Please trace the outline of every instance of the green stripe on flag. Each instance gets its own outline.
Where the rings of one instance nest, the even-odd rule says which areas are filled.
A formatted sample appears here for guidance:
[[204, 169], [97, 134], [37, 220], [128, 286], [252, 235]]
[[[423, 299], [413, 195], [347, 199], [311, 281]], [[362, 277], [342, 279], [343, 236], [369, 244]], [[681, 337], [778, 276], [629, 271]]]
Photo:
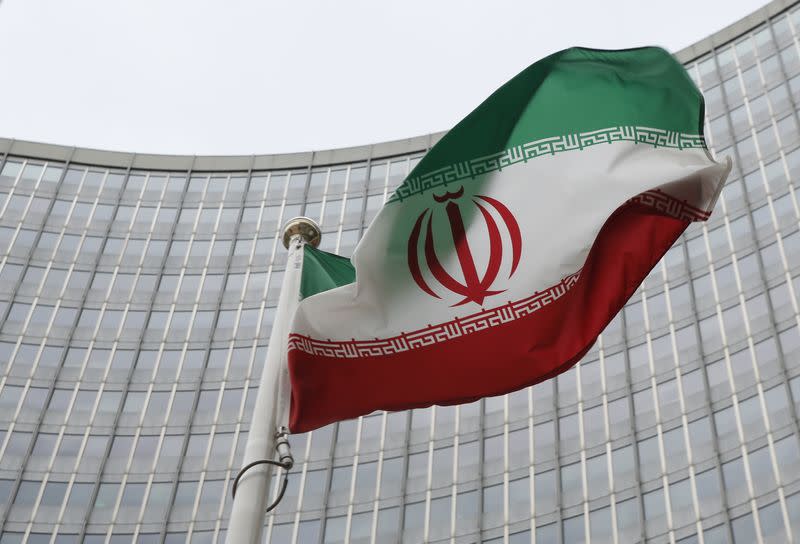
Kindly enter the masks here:
[[[529, 147], [540, 140], [580, 138], [596, 131], [638, 130], [664, 134], [667, 141], [676, 138], [698, 141], [685, 147], [704, 147], [703, 133], [704, 99], [681, 64], [662, 48], [644, 47], [628, 50], [612, 51], [572, 48], [558, 52], [532, 65], [501, 87], [445, 135], [418, 164], [390, 201], [395, 201], [428, 190], [423, 180], [440, 170], [458, 170], [462, 164], [502, 154], [514, 154], [515, 149]], [[461, 167], [469, 177], [475, 172]], [[442, 174], [442, 185], [451, 180]]]
[[306, 243], [304, 247], [303, 264], [300, 289], [300, 294], [303, 299], [322, 292], [355, 282], [355, 269], [348, 258], [343, 257], [316, 249]]

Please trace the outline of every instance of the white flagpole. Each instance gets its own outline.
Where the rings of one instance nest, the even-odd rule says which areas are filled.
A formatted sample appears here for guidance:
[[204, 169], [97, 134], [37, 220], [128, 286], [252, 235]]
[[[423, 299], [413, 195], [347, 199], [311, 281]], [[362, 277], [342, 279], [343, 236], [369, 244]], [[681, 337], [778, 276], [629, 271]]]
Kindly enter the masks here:
[[[287, 403], [279, 389], [284, 381], [281, 375], [289, 371], [286, 367], [287, 341], [290, 323], [299, 301], [299, 293], [303, 255], [303, 246], [308, 243], [315, 247], [319, 244], [321, 236], [319, 228], [313, 220], [303, 217], [297, 217], [289, 221], [284, 228], [283, 241], [289, 252], [266, 357], [257, 395], [242, 463], [243, 467], [253, 462], [265, 459], [273, 460], [275, 456], [277, 427], [286, 422], [276, 421], [276, 417], [284, 417], [288, 407], [278, 406], [279, 399]], [[266, 518], [265, 514], [273, 466], [266, 464], [259, 464], [247, 470], [240, 478], [233, 502], [226, 540], [227, 544], [260, 544], [262, 529]]]

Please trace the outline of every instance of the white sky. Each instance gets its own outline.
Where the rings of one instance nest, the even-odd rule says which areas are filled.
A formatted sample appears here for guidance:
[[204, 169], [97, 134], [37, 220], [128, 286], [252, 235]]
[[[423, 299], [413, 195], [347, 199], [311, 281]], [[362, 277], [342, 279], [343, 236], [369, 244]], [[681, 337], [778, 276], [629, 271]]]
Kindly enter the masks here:
[[521, 69], [550, 53], [574, 45], [613, 49], [653, 44], [675, 51], [708, 35], [762, 6], [767, 0], [613, 0], [481, 1], [447, 0], [362, 1], [348, 0], [223, 0], [0, 0], [0, 136], [123, 151], [193, 154], [241, 154], [290, 152], [365, 144], [448, 129]]

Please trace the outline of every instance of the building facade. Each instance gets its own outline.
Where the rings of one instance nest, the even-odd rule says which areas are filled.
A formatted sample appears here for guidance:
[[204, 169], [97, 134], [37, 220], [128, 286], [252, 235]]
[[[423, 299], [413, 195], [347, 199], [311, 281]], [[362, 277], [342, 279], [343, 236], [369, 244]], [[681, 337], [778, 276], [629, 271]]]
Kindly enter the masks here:
[[[732, 156], [735, 166], [711, 220], [693, 225], [669, 252], [579, 365], [555, 379], [522, 391], [461, 406], [376, 414], [291, 437], [296, 462], [286, 495], [274, 514], [265, 517], [265, 542], [306, 544], [418, 542], [767, 543], [800, 542], [800, 251], [800, 6], [776, 0], [752, 15], [677, 54], [706, 96], [708, 140], [717, 154]], [[324, 229], [322, 249], [348, 255], [385, 200], [440, 135], [324, 152], [244, 157], [145, 156], [0, 139], [0, 543], [223, 543], [231, 507], [230, 486], [240, 466], [286, 258], [279, 236], [282, 222], [300, 213], [317, 219]]]

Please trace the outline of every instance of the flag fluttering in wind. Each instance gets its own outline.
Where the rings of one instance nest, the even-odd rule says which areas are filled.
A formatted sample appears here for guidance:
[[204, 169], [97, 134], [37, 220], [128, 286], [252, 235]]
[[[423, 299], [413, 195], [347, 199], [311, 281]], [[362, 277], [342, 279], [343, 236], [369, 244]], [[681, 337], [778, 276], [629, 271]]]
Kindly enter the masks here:
[[607, 51], [573, 48], [554, 54], [530, 66], [489, 97], [430, 150], [383, 207], [357, 247], [351, 261], [305, 246], [300, 302], [287, 340], [291, 387], [290, 429], [297, 433], [370, 412], [462, 403], [523, 388], [564, 372], [580, 359], [690, 222], [707, 220], [731, 167], [710, 157], [703, 136], [703, 98], [680, 64], [661, 48]]

